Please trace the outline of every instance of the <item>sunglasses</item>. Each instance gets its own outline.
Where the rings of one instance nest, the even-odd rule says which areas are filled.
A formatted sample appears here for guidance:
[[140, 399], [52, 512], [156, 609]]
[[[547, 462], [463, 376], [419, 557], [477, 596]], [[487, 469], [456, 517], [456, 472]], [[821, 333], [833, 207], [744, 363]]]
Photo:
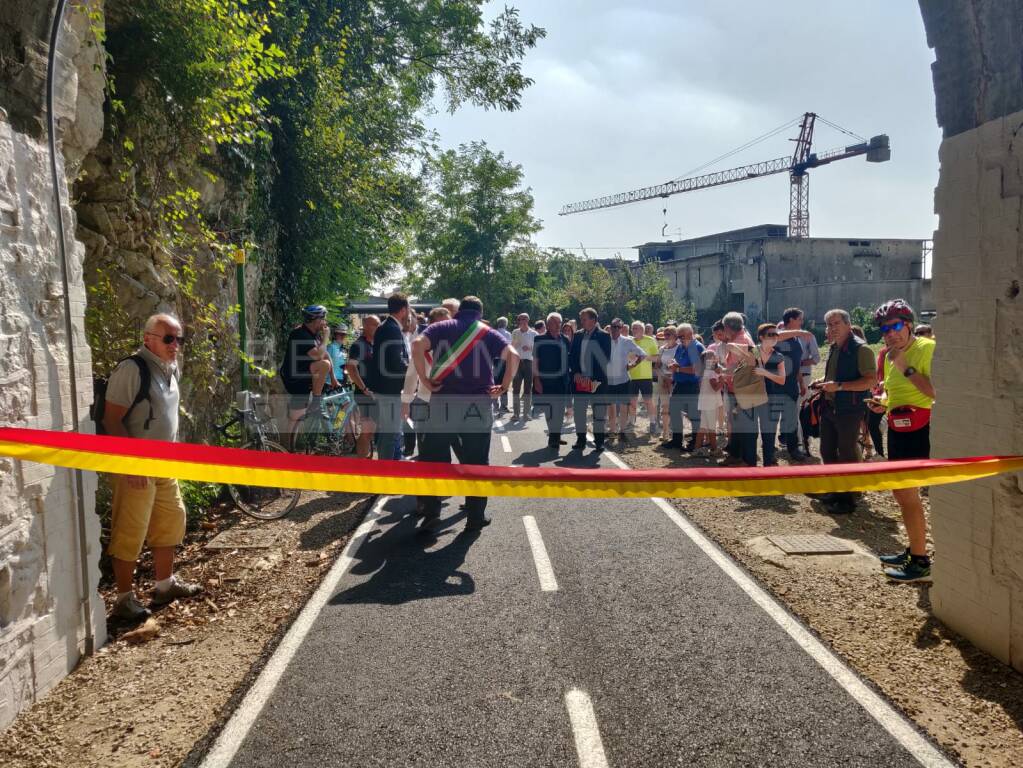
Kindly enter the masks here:
[[178, 336], [171, 334], [160, 335], [153, 333], [148, 333], [147, 335], [155, 336], [161, 340], [165, 345], [169, 345], [173, 342], [177, 342], [178, 346], [183, 346], [185, 342], [185, 336]]
[[764, 338], [777, 338], [779, 334], [776, 332], [765, 332], [763, 335]]
[[890, 332], [897, 332], [902, 330], [905, 326], [905, 322], [901, 320], [894, 321], [894, 323], [881, 325], [879, 329], [882, 335], [888, 334]]

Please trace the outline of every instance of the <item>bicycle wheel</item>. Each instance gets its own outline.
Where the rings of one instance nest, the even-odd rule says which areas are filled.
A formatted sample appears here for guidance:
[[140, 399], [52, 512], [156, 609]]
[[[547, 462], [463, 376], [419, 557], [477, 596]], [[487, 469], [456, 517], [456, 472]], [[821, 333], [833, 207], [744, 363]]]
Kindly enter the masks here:
[[[236, 506], [243, 512], [255, 518], [263, 520], [277, 519], [285, 516], [295, 508], [301, 496], [301, 490], [297, 489], [225, 484]], [[253, 440], [242, 447], [247, 449], [286, 453], [286, 449], [278, 443], [268, 440], [261, 441]]]

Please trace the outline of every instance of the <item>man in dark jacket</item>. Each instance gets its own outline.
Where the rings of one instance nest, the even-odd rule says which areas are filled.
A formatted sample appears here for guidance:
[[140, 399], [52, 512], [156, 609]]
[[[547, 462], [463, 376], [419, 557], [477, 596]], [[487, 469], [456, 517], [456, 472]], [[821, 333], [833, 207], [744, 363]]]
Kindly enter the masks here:
[[574, 414], [577, 438], [572, 450], [582, 450], [586, 444], [587, 408], [592, 408], [595, 445], [597, 451], [602, 451], [606, 436], [606, 424], [609, 401], [607, 394], [607, 367], [611, 354], [611, 336], [599, 327], [597, 310], [587, 307], [579, 312], [581, 329], [575, 334], [570, 351], [569, 367], [574, 399]]
[[[824, 379], [813, 382], [811, 386], [822, 389], [825, 393], [820, 425], [820, 449], [823, 463], [852, 463], [861, 461], [859, 444], [860, 426], [866, 412], [865, 399], [876, 382], [876, 362], [873, 353], [864, 341], [853, 335], [850, 314], [842, 309], [832, 309], [825, 314], [828, 337], [831, 346]], [[825, 494], [821, 500], [831, 513], [853, 513], [859, 494], [851, 492]]]
[[569, 388], [569, 360], [570, 350], [568, 340], [561, 335], [562, 317], [557, 313], [552, 313], [547, 316], [544, 333], [535, 339], [533, 353], [533, 382], [534, 404], [542, 410], [546, 419], [548, 428], [548, 450], [553, 453], [557, 453], [560, 445], [565, 443], [560, 438], [562, 432]]
[[401, 416], [401, 395], [409, 362], [409, 348], [402, 332], [410, 310], [408, 298], [404, 293], [394, 293], [388, 299], [388, 316], [376, 331], [373, 341], [373, 372], [372, 379], [377, 402], [377, 422], [376, 445], [378, 459], [400, 458]]

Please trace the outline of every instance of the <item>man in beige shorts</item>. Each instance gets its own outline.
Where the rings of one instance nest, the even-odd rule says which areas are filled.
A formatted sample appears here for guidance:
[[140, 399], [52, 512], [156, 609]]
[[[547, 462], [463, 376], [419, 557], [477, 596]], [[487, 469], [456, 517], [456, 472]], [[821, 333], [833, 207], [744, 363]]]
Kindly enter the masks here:
[[[183, 582], [173, 574], [174, 549], [182, 543], [185, 531], [186, 512], [176, 480], [117, 474], [113, 479], [111, 535], [108, 551], [111, 557], [118, 593], [112, 613], [114, 617], [138, 621], [149, 615], [149, 610], [138, 601], [133, 590], [135, 565], [145, 542], [152, 550], [156, 582], [152, 601], [154, 605], [162, 605], [181, 597], [190, 597], [202, 592], [200, 585]], [[179, 397], [177, 358], [183, 341], [182, 326], [172, 315], [158, 314], [149, 318], [145, 324], [142, 347], [130, 358], [121, 361], [111, 374], [106, 391], [102, 426], [109, 435], [175, 441], [178, 429]], [[149, 393], [142, 393], [144, 379], [141, 364], [148, 369]]]

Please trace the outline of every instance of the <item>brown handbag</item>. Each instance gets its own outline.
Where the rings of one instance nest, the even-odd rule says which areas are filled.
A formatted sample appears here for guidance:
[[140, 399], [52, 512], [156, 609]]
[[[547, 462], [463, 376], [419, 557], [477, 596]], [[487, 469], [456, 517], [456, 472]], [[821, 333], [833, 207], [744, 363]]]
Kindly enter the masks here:
[[[734, 393], [738, 406], [747, 411], [769, 402], [764, 379], [753, 372], [760, 360], [758, 359], [752, 363], [743, 360], [735, 370], [733, 376], [733, 385]], [[757, 349], [751, 346], [750, 350], [757, 354]]]

